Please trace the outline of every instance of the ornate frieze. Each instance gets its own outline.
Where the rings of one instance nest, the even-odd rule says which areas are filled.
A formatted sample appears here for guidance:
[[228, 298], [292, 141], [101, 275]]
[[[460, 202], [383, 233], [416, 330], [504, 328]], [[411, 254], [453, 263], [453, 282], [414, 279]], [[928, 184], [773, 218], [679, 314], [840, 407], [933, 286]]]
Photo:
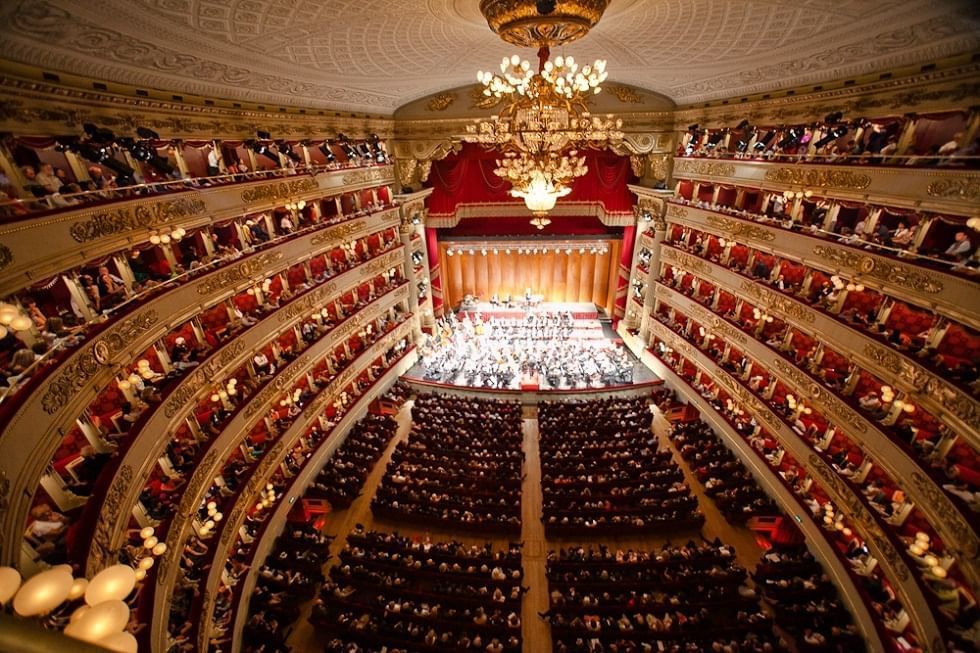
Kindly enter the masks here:
[[815, 187], [845, 190], [859, 190], [867, 188], [871, 183], [871, 179], [869, 175], [849, 170], [829, 170], [808, 168], [802, 167], [782, 167], [767, 169], [765, 173], [766, 181], [794, 186]]
[[282, 454], [285, 449], [286, 443], [281, 437], [262, 457], [249, 479], [229, 517], [220, 535], [220, 542], [226, 546], [232, 534], [237, 533], [245, 513], [256, 503], [259, 490], [265, 483], [265, 478], [270, 469], [282, 462]]
[[946, 545], [956, 550], [963, 561], [971, 565], [975, 565], [980, 554], [980, 544], [977, 533], [951, 503], [949, 499], [936, 483], [924, 474], [916, 471], [911, 474], [912, 483], [919, 493], [927, 499], [931, 510], [939, 516], [942, 526], [942, 530], [950, 532], [952, 536], [952, 541], [947, 539]]
[[262, 409], [277, 395], [281, 393], [300, 373], [304, 371], [309, 360], [309, 355], [304, 355], [291, 362], [288, 368], [280, 373], [266, 386], [262, 390], [249, 400], [244, 409], [243, 413], [246, 418], [250, 418]]
[[201, 389], [215, 382], [219, 372], [244, 352], [246, 343], [240, 339], [236, 339], [233, 344], [223, 350], [218, 357], [205, 363], [197, 368], [168, 398], [163, 407], [163, 413], [167, 418], [171, 418], [177, 414], [191, 398], [195, 396]]
[[932, 275], [918, 270], [911, 266], [891, 262], [882, 258], [869, 256], [840, 247], [818, 245], [813, 248], [813, 254], [833, 265], [851, 270], [856, 274], [865, 275], [918, 292], [934, 294], [939, 293], [945, 288], [943, 282]]
[[686, 159], [675, 160], [674, 169], [674, 173], [683, 173], [702, 176], [706, 176], [729, 177], [734, 175], [735, 171], [735, 167], [733, 164], [724, 162]]
[[816, 319], [816, 315], [813, 310], [777, 293], [768, 290], [750, 281], [743, 280], [740, 285], [740, 291], [762, 303], [767, 307], [777, 311], [786, 316], [804, 323], [813, 323]]
[[[802, 393], [813, 402], [818, 404], [828, 411], [852, 433], [857, 432], [863, 434], [868, 433], [868, 424], [855, 410], [833, 395], [798, 368], [777, 357], [772, 364], [775, 370], [782, 378], [787, 379]], [[865, 444], [862, 440], [861, 444]]]
[[980, 197], [980, 177], [974, 175], [962, 178], [942, 178], [929, 184], [927, 188], [927, 192], [929, 196], [944, 199], [958, 199], [972, 201], [977, 201]]
[[385, 255], [376, 260], [369, 262], [360, 268], [365, 275], [372, 275], [378, 273], [403, 262], [403, 255], [401, 251], [396, 251]]
[[1, 270], [7, 267], [12, 263], [14, 259], [13, 254], [10, 249], [7, 245], [0, 244], [0, 270]]
[[858, 523], [864, 532], [866, 539], [870, 541], [887, 563], [898, 579], [903, 583], [911, 579], [911, 572], [890, 540], [885, 534], [874, 517], [854, 492], [834, 470], [815, 453], [811, 453], [808, 458], [808, 466], [836, 496], [835, 501], [841, 504], [847, 514]]
[[120, 517], [120, 511], [126, 508], [123, 504], [125, 500], [126, 490], [134, 477], [134, 471], [130, 465], [125, 464], [120, 467], [117, 476], [117, 481], [110, 485], [101, 506], [98, 520], [90, 549], [89, 564], [89, 574], [96, 573], [102, 569], [116, 562], [118, 552], [110, 550], [113, 526]]
[[689, 213], [687, 209], [677, 204], [673, 203], [668, 203], [666, 212], [668, 217], [681, 218], [686, 218]]
[[707, 215], [706, 220], [707, 224], [716, 229], [723, 231], [728, 239], [733, 240], [751, 240], [767, 242], [775, 240], [775, 233], [768, 229], [752, 224], [745, 223], [728, 218], [724, 218], [714, 215]]
[[174, 220], [205, 214], [206, 203], [200, 198], [179, 198], [175, 199], [119, 207], [112, 210], [92, 212], [86, 219], [75, 222], [69, 228], [70, 235], [77, 242], [87, 242], [103, 237], [137, 229], [150, 228], [167, 224]]
[[[168, 579], [170, 566], [178, 564], [180, 557], [183, 553], [183, 546], [179, 546], [179, 541], [183, 525], [189, 522], [193, 517], [198, 507], [198, 497], [205, 483], [210, 483], [213, 479], [210, 472], [217, 463], [221, 452], [216, 449], [210, 449], [195, 468], [197, 473], [192, 474], [190, 480], [183, 490], [181, 501], [170, 525], [167, 540], [167, 551], [159, 559], [156, 579], [157, 585], [165, 586]], [[204, 469], [209, 473], [199, 473]]]
[[[318, 188], [317, 179], [310, 177], [301, 178], [265, 184], [242, 190], [241, 197], [242, 202], [249, 204], [259, 202], [268, 202], [288, 199], [299, 194], [313, 191]], [[343, 180], [345, 184], [348, 183], [346, 174]]]
[[378, 181], [384, 181], [391, 180], [392, 174], [392, 167], [379, 167], [353, 171], [343, 174], [342, 181], [344, 185], [360, 184]]
[[276, 312], [277, 318], [281, 323], [295, 319], [315, 311], [319, 308], [324, 299], [336, 290], [336, 285], [333, 281], [304, 296], [300, 299], [290, 303]]
[[326, 244], [334, 243], [338, 243], [355, 233], [365, 228], [366, 224], [366, 220], [355, 220], [353, 221], [344, 223], [316, 234], [310, 238], [310, 245], [314, 247]]
[[712, 270], [708, 263], [701, 259], [676, 249], [669, 247], [664, 247], [661, 252], [661, 256], [664, 260], [669, 261], [689, 271], [696, 272], [709, 278], [712, 278]]
[[947, 385], [943, 380], [916, 366], [895, 351], [868, 342], [864, 348], [863, 353], [878, 366], [889, 371], [912, 387], [915, 393], [931, 400], [944, 408], [975, 430], [980, 430], [980, 403]]
[[156, 310], [150, 310], [125, 320], [99, 337], [72, 358], [54, 378], [47, 383], [42, 400], [42, 407], [49, 415], [55, 413], [67, 404], [72, 396], [86, 385], [91, 378], [117, 354], [157, 323], [159, 319]]
[[283, 251], [275, 251], [261, 254], [243, 261], [235, 265], [211, 275], [196, 286], [199, 295], [208, 295], [249, 280], [268, 266], [281, 261], [283, 257]]

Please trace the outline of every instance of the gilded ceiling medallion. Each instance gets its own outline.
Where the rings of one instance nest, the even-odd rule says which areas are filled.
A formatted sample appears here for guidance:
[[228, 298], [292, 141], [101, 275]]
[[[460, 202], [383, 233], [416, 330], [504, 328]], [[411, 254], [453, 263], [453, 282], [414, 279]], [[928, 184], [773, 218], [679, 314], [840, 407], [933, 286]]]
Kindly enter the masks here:
[[583, 37], [596, 25], [609, 4], [609, 0], [481, 0], [480, 9], [492, 30], [507, 42], [520, 47], [552, 47], [572, 42]]

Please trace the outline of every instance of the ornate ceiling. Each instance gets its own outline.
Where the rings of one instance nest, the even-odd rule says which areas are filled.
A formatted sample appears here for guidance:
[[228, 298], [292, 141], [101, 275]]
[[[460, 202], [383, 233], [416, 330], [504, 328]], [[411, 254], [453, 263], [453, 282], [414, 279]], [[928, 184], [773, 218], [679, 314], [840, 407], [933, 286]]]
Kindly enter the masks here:
[[[0, 4], [0, 57], [42, 68], [171, 92], [243, 101], [388, 114], [412, 100], [475, 81], [475, 74], [515, 50], [491, 32], [473, 0], [98, 0], [8, 0]], [[610, 80], [653, 90], [682, 105], [855, 76], [980, 49], [980, 6], [969, 0], [735, 0], [613, 0], [601, 22], [588, 36], [564, 49], [580, 60], [609, 59]]]

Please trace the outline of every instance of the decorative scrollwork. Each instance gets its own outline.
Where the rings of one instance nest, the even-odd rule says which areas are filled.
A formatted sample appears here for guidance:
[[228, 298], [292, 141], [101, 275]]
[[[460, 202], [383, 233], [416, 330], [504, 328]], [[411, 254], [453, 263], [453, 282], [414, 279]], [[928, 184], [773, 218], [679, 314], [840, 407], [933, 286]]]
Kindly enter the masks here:
[[314, 247], [326, 244], [331, 244], [339, 242], [353, 234], [365, 228], [366, 224], [365, 220], [357, 220], [350, 222], [341, 224], [319, 233], [311, 237], [310, 241], [310, 245]]
[[944, 380], [915, 365], [898, 353], [883, 347], [868, 343], [862, 352], [876, 365], [886, 370], [910, 385], [915, 392], [941, 406], [975, 430], [980, 430], [980, 403], [952, 387]]
[[740, 285], [740, 290], [770, 308], [789, 318], [806, 323], [815, 323], [817, 314], [811, 309], [786, 297], [766, 289], [752, 282], [743, 280]]
[[243, 261], [229, 268], [220, 271], [203, 280], [196, 288], [199, 295], [208, 295], [249, 280], [268, 266], [281, 261], [284, 255], [280, 250], [275, 252], [267, 252]]
[[446, 92], [433, 96], [426, 105], [426, 109], [431, 112], [439, 112], [444, 111], [453, 104], [456, 98], [455, 94]]
[[724, 231], [729, 240], [737, 240], [744, 239], [769, 242], [775, 239], [775, 232], [757, 225], [744, 223], [733, 219], [719, 217], [719, 216], [710, 215], [705, 218], [708, 225], [717, 229]]
[[683, 268], [690, 271], [696, 272], [707, 277], [711, 277], [711, 268], [705, 261], [670, 247], [663, 247], [661, 255], [665, 260], [670, 261]]
[[927, 194], [932, 197], [936, 197], [944, 199], [959, 199], [973, 201], [980, 199], [980, 177], [972, 175], [968, 177], [958, 178], [943, 178], [929, 184], [927, 188]]
[[803, 186], [840, 189], [863, 189], [869, 187], [872, 178], [868, 175], [848, 170], [822, 170], [799, 167], [780, 167], [766, 170], [765, 179], [771, 182], [797, 186]]
[[961, 560], [974, 566], [980, 554], [980, 543], [976, 532], [953, 505], [947, 496], [934, 481], [925, 475], [916, 471], [911, 474], [912, 483], [927, 500], [931, 510], [937, 514], [943, 530], [951, 533], [951, 538], [945, 539], [946, 545], [956, 550]]
[[42, 398], [42, 406], [45, 412], [51, 415], [64, 408], [75, 393], [82, 389], [101, 367], [109, 364], [112, 358], [158, 322], [159, 318], [155, 310], [151, 310], [125, 320], [110, 330], [80, 352], [69, 361], [54, 379], [49, 382]]
[[73, 223], [69, 229], [70, 236], [77, 242], [85, 242], [135, 229], [150, 228], [166, 224], [175, 220], [203, 214], [207, 207], [203, 200], [195, 198], [181, 198], [170, 200], [158, 201], [131, 206], [126, 206], [109, 211], [94, 212], [85, 220]]
[[[313, 191], [318, 188], [317, 180], [311, 177], [271, 183], [243, 190], [240, 197], [244, 203], [268, 202], [288, 199], [298, 194]], [[344, 183], [349, 183], [345, 174]]]
[[614, 85], [609, 87], [609, 91], [622, 103], [627, 104], [637, 104], [642, 103], [643, 100], [639, 93], [634, 89], [630, 87], [619, 85]]
[[854, 273], [875, 278], [885, 282], [920, 292], [934, 294], [941, 292], [945, 286], [942, 281], [928, 274], [915, 269], [911, 266], [895, 263], [882, 258], [850, 251], [844, 248], [819, 245], [812, 250], [815, 255], [834, 265], [852, 270]]
[[198, 465], [184, 489], [181, 500], [168, 533], [166, 553], [160, 557], [156, 580], [158, 585], [165, 586], [168, 579], [168, 572], [171, 566], [177, 564], [183, 551], [183, 546], [178, 546], [183, 525], [188, 524], [197, 509], [198, 496], [205, 483], [209, 483], [213, 477], [215, 464], [219, 463], [221, 452], [216, 449], [210, 449]]
[[251, 399], [245, 407], [243, 413], [246, 418], [252, 417], [277, 395], [281, 393], [305, 368], [310, 359], [309, 355], [304, 355], [291, 362], [288, 368], [277, 375], [273, 380]]
[[201, 389], [214, 382], [221, 370], [245, 351], [245, 342], [238, 338], [230, 347], [223, 349], [218, 357], [205, 363], [197, 368], [168, 398], [163, 408], [163, 414], [169, 419], [178, 413], [190, 399], [196, 395]]
[[853, 435], [854, 431], [864, 434], [868, 432], [868, 424], [855, 410], [833, 395], [799, 369], [783, 360], [776, 358], [773, 365], [778, 374], [792, 382], [797, 388], [799, 392], [832, 413]]
[[735, 171], [735, 167], [733, 164], [713, 161], [708, 161], [684, 159], [675, 160], [675, 173], [682, 174], [688, 174], [702, 176], [712, 176], [729, 177], [734, 175]]
[[349, 172], [343, 175], [342, 180], [342, 184], [349, 185], [385, 181], [391, 179], [393, 171], [389, 165], [385, 167], [373, 168]]
[[134, 478], [134, 471], [130, 465], [124, 464], [120, 468], [103, 501], [90, 549], [88, 565], [90, 573], [95, 573], [106, 567], [116, 556], [117, 552], [112, 551], [111, 544], [113, 527], [118, 521], [128, 489]]

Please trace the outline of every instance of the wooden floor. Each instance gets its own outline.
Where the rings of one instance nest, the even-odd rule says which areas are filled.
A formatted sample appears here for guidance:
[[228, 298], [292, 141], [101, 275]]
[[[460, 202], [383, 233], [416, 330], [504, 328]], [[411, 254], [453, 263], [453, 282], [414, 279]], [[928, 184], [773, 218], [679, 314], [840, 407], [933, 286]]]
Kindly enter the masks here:
[[[654, 421], [653, 431], [659, 440], [661, 449], [671, 451], [698, 501], [707, 521], [701, 531], [676, 531], [660, 536], [649, 534], [636, 537], [611, 532], [597, 539], [565, 538], [545, 539], [542, 521], [541, 469], [539, 456], [536, 407], [524, 407], [524, 448], [526, 455], [525, 475], [522, 487], [522, 561], [525, 573], [525, 585], [530, 588], [523, 601], [522, 630], [525, 651], [539, 653], [551, 651], [550, 629], [536, 614], [549, 608], [545, 564], [548, 550], [566, 546], [605, 544], [611, 548], [658, 549], [668, 542], [680, 544], [703, 536], [710, 539], [717, 537], [735, 547], [740, 564], [751, 570], [757, 564], [761, 551], [752, 532], [743, 527], [729, 524], [706, 495], [701, 485], [666, 437], [668, 421], [658, 414]], [[396, 530], [407, 537], [429, 535], [434, 541], [451, 540], [479, 544], [488, 541], [485, 536], [468, 536], [460, 531], [437, 529], [415, 530], [411, 525], [373, 518], [369, 504], [380, 482], [387, 464], [397, 443], [407, 438], [411, 424], [411, 401], [396, 415], [399, 427], [395, 437], [366, 481], [362, 494], [348, 509], [335, 512], [327, 517], [323, 533], [336, 536], [330, 548], [331, 558], [325, 567], [325, 571], [334, 565], [346, 541], [346, 536], [358, 522], [369, 529], [387, 531]], [[311, 607], [306, 606], [287, 643], [298, 653], [321, 653], [324, 643], [307, 620]], [[490, 539], [497, 548], [507, 548], [507, 538]]]

